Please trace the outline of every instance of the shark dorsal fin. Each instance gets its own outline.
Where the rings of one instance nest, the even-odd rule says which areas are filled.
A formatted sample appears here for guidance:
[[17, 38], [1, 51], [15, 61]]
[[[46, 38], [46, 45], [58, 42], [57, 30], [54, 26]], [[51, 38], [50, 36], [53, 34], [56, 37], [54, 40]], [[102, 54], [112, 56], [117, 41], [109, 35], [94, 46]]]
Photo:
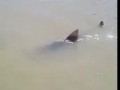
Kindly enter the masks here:
[[78, 38], [78, 36], [79, 30], [77, 29], [71, 33], [65, 40], [67, 40], [71, 42], [76, 42]]

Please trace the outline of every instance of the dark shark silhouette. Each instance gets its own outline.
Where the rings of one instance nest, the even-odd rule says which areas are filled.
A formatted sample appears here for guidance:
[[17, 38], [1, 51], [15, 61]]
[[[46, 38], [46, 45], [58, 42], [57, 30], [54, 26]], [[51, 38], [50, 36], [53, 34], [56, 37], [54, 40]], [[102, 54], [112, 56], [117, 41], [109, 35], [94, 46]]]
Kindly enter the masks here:
[[72, 45], [73, 43], [77, 42], [79, 35], [79, 30], [77, 29], [73, 31], [65, 40], [61, 41], [56, 41], [44, 46], [45, 47], [40, 47], [42, 48], [38, 47], [37, 50], [36, 48], [37, 52], [46, 52], [44, 53], [48, 52], [46, 53], [51, 52], [53, 52], [58, 50], [67, 48], [67, 47]]
[[[78, 41], [82, 41], [90, 38], [85, 35], [81, 35], [83, 34], [79, 35], [79, 30], [77, 29], [75, 30], [70, 34], [66, 37], [68, 38], [64, 38], [66, 39], [62, 41], [56, 41], [46, 45], [46, 46], [43, 47], [45, 48], [41, 47], [42, 49], [43, 50], [38, 50], [41, 48], [37, 48], [38, 52], [39, 51], [45, 52], [43, 51], [47, 52], [50, 51], [51, 52], [52, 51], [53, 52], [60, 49], [65, 49], [72, 45], [73, 47], [75, 46], [71, 44], [74, 44]], [[103, 27], [104, 23], [105, 22], [101, 21], [98, 26], [101, 27]]]

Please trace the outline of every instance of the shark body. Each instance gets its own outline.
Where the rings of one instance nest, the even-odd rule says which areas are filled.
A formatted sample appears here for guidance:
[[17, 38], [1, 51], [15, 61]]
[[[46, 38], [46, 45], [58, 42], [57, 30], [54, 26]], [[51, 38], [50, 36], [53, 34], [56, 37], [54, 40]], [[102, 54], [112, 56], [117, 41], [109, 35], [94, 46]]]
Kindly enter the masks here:
[[[93, 39], [98, 41], [100, 39], [104, 40], [105, 39], [110, 39], [110, 38], [106, 36], [110, 36], [108, 32], [99, 30], [94, 29], [96, 30], [91, 33], [87, 34], [82, 35], [84, 34], [80, 35], [79, 32], [79, 30], [77, 29], [75, 30], [65, 38], [65, 40], [60, 41], [56, 41], [46, 45], [45, 46], [40, 48], [39, 50], [37, 47], [37, 51], [45, 52], [49, 52], [47, 51], [52, 52], [59, 50], [64, 49], [70, 46], [74, 46], [76, 44], [74, 43], [81, 42], [87, 40]], [[101, 28], [99, 29], [103, 28], [104, 23], [102, 22], [104, 21], [101, 21], [98, 26]], [[117, 37], [115, 36], [113, 35], [113, 37]]]

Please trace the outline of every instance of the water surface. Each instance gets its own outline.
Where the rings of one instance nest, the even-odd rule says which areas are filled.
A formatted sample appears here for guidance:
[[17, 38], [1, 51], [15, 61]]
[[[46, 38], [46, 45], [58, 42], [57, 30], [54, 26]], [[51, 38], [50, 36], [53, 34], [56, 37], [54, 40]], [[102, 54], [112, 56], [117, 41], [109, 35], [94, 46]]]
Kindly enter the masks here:
[[[0, 0], [0, 90], [61, 90], [116, 90], [117, 72], [117, 40], [117, 0]], [[70, 47], [62, 47], [56, 50], [47, 49], [51, 43], [60, 40], [64, 40], [71, 32], [78, 28], [81, 35], [87, 35], [87, 39], [69, 46]], [[98, 25], [100, 21], [104, 21], [105, 24], [103, 28], [99, 28]], [[41, 48], [45, 48], [46, 52], [44, 54], [41, 50]]]

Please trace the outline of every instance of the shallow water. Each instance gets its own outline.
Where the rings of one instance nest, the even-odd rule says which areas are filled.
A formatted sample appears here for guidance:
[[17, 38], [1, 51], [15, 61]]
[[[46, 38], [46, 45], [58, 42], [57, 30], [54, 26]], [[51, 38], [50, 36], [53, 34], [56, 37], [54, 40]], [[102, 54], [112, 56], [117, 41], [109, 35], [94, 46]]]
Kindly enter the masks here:
[[[79, 89], [86, 90], [117, 90], [117, 29], [117, 0], [1, 0], [0, 3], [0, 64], [0, 90], [61, 90], [81, 90]], [[84, 40], [80, 39], [80, 41], [67, 47], [61, 47], [54, 50], [49, 46], [54, 42], [60, 40], [64, 40], [71, 32], [78, 28], [80, 32], [79, 34], [85, 37]], [[102, 28], [98, 27], [99, 21], [104, 21], [104, 27]]]

